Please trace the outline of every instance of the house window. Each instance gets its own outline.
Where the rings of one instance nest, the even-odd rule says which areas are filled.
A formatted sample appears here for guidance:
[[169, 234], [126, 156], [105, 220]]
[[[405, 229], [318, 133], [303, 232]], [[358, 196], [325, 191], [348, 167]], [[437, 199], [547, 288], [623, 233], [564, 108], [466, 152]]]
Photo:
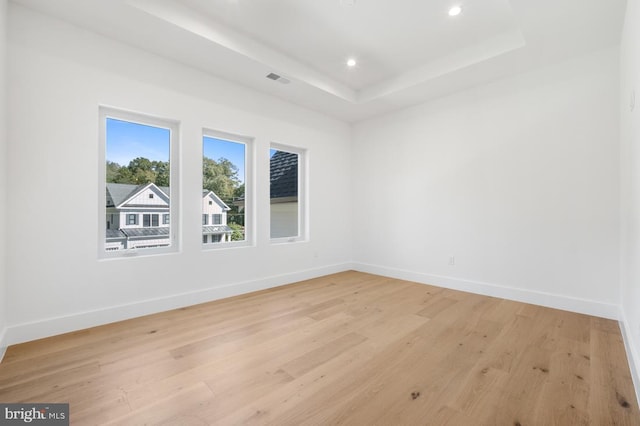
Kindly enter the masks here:
[[[253, 142], [251, 138], [206, 129], [203, 134], [203, 167], [202, 171], [203, 195], [202, 212], [203, 216], [211, 216], [211, 225], [223, 225], [227, 231], [232, 231], [229, 238], [222, 239], [222, 235], [212, 236], [212, 242], [228, 242], [232, 244], [246, 244], [250, 243], [251, 231], [250, 227], [252, 212], [251, 194], [252, 188], [251, 152]], [[203, 233], [208, 231], [203, 228]]]
[[203, 214], [202, 217], [202, 225], [208, 225], [208, 214]]
[[270, 151], [270, 237], [275, 242], [298, 241], [305, 238], [305, 186], [304, 182], [305, 170], [305, 151], [300, 149], [276, 144], [272, 144]]
[[[123, 214], [122, 210], [131, 209], [142, 210], [142, 227], [158, 227], [161, 213], [163, 217], [163, 224], [169, 225], [168, 219], [171, 214], [175, 220], [178, 216], [178, 203], [170, 200], [179, 200], [178, 191], [178, 122], [109, 108], [101, 107], [99, 112], [100, 124], [100, 193], [106, 193], [105, 199], [99, 201], [101, 242], [98, 252], [100, 257], [117, 257], [129, 249], [142, 248], [151, 252], [177, 251], [177, 228], [169, 227], [149, 235], [148, 241], [144, 236], [136, 235], [135, 247], [124, 229], [120, 232], [113, 232], [126, 225], [117, 219], [122, 217], [128, 226], [140, 225], [139, 214]], [[107, 233], [107, 221], [112, 214], [117, 221], [109, 220], [110, 229]], [[144, 213], [145, 208], [149, 208], [152, 212]]]
[[215, 235], [211, 235], [211, 242], [214, 243], [221, 242], [222, 238], [222, 235], [218, 234], [213, 234]]
[[209, 236], [206, 235], [201, 236], [203, 237], [203, 243], [206, 244], [208, 239], [207, 237]]
[[143, 227], [155, 227], [159, 226], [159, 215], [157, 214], [143, 214]]
[[170, 224], [170, 215], [168, 214], [163, 214], [163, 225], [167, 225]]

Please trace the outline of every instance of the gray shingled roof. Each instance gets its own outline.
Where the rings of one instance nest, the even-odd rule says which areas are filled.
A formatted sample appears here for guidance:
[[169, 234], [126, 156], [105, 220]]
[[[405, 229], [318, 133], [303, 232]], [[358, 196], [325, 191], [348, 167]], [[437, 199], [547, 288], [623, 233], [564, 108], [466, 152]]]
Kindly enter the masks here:
[[228, 226], [224, 225], [218, 225], [216, 226], [203, 226], [203, 234], [214, 234], [227, 233], [231, 233], [232, 229]]
[[281, 151], [276, 151], [270, 161], [270, 198], [298, 197], [298, 154]]
[[[107, 207], [111, 207], [119, 205], [141, 189], [148, 185], [148, 183], [140, 185], [115, 183], [106, 183], [106, 197]], [[158, 187], [168, 198], [169, 192], [169, 187]]]
[[169, 236], [169, 227], [146, 227], [142, 228], [122, 228], [121, 230], [126, 236], [130, 237], [160, 237]]
[[120, 230], [116, 229], [107, 229], [106, 232], [106, 238], [109, 239], [115, 239], [124, 238], [126, 237]]

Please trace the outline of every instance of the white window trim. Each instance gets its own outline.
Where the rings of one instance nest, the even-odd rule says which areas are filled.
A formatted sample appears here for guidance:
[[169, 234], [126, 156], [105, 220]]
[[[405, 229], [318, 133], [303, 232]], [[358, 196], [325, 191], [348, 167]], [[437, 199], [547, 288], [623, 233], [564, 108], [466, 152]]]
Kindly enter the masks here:
[[[118, 259], [180, 252], [180, 215], [179, 167], [180, 163], [179, 155], [180, 122], [176, 120], [158, 117], [140, 113], [104, 106], [99, 106], [99, 129], [98, 198], [98, 259]], [[169, 237], [171, 242], [169, 247], [146, 248], [110, 251], [106, 249], [106, 229], [105, 222], [106, 200], [106, 118], [111, 118], [124, 121], [167, 129], [170, 131], [170, 201], [169, 213], [171, 218]]]
[[[207, 128], [203, 128], [201, 139], [201, 155], [204, 155], [204, 138], [208, 137], [236, 143], [240, 143], [245, 145], [245, 162], [244, 166], [245, 172], [245, 205], [244, 209], [245, 215], [245, 241], [229, 241], [214, 243], [202, 243], [202, 249], [206, 251], [232, 248], [249, 247], [255, 246], [256, 237], [255, 208], [255, 168], [256, 168], [254, 151], [255, 149], [255, 141], [254, 137]], [[200, 172], [202, 188], [202, 171]], [[200, 207], [203, 201], [200, 198]]]
[[[305, 242], [309, 240], [309, 231], [308, 226], [309, 222], [308, 215], [308, 169], [309, 154], [307, 149], [273, 142], [270, 145], [269, 150], [277, 150], [299, 155], [298, 169], [298, 236], [270, 238], [271, 244], [277, 244], [301, 242]], [[269, 204], [269, 228], [268, 235], [271, 236], [271, 209]], [[269, 177], [270, 175], [270, 166], [269, 168]]]

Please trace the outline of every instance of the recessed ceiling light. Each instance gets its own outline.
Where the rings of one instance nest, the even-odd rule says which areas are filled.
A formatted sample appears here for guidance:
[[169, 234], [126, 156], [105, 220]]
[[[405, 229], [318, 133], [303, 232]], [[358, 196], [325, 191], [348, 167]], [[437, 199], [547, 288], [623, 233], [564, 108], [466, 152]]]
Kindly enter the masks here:
[[455, 16], [459, 15], [462, 11], [462, 8], [459, 6], [454, 6], [450, 8], [448, 13], [450, 17], [451, 16]]
[[344, 6], [346, 6], [351, 7], [355, 5], [356, 1], [357, 0], [341, 0], [341, 4]]
[[348, 67], [352, 68], [356, 66], [357, 63], [355, 59], [353, 58], [349, 58], [346, 63]]

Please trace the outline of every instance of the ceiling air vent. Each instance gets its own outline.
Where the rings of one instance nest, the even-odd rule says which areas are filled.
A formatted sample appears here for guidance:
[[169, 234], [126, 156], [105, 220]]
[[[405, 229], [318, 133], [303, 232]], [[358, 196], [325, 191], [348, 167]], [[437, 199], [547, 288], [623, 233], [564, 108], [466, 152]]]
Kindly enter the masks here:
[[276, 81], [280, 82], [278, 83], [287, 84], [291, 81], [277, 74], [273, 73], [269, 73], [266, 77], [267, 78]]

